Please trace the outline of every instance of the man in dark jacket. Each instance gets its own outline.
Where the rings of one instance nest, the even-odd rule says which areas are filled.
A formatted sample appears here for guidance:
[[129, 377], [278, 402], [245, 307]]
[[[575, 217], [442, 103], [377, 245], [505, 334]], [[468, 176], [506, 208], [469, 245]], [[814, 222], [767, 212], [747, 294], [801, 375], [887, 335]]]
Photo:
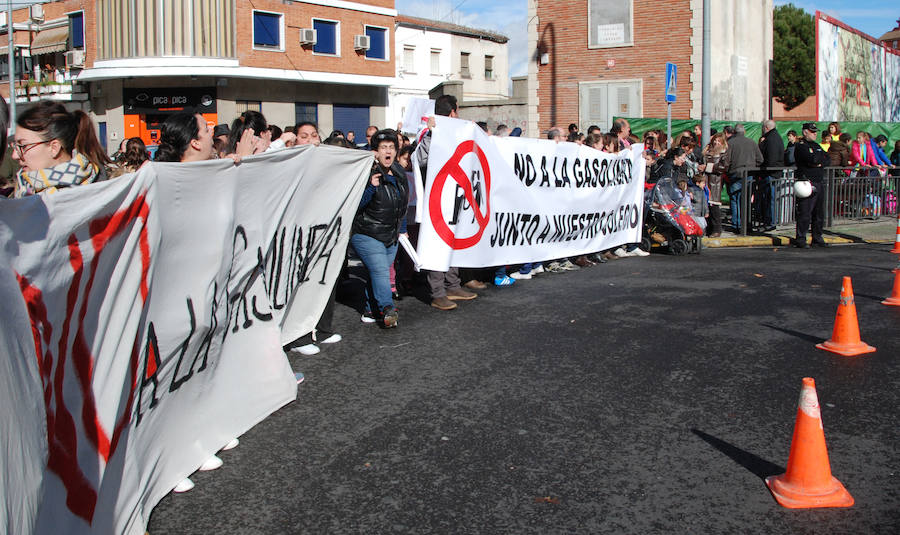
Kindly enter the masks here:
[[803, 123], [802, 137], [795, 146], [795, 159], [797, 167], [796, 175], [798, 180], [809, 180], [812, 186], [812, 194], [805, 198], [797, 198], [797, 228], [794, 246], [801, 248], [808, 248], [806, 234], [812, 222], [812, 246], [827, 247], [822, 235], [824, 223], [825, 203], [824, 178], [824, 168], [829, 162], [828, 156], [816, 141], [817, 133], [817, 127], [814, 122]]
[[756, 182], [757, 188], [757, 210], [763, 217], [764, 223], [763, 232], [770, 232], [776, 228], [774, 184], [774, 180], [782, 173], [775, 168], [781, 168], [783, 159], [784, 147], [783, 140], [775, 127], [775, 123], [772, 119], [762, 122], [762, 129], [763, 135], [759, 143], [759, 148], [763, 156], [762, 168], [763, 172]]
[[734, 128], [734, 134], [728, 141], [728, 147], [723, 158], [723, 166], [726, 171], [729, 184], [729, 193], [731, 200], [732, 225], [737, 233], [741, 227], [741, 217], [743, 186], [742, 175], [754, 168], [758, 168], [764, 159], [758, 145], [745, 136], [745, 125], [738, 123]]

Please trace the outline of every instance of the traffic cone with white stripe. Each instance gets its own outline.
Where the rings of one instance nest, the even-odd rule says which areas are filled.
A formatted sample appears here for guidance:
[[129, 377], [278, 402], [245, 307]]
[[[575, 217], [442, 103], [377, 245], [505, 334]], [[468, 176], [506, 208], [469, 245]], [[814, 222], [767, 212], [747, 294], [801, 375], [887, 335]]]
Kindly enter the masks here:
[[889, 252], [900, 254], [900, 214], [898, 214], [897, 227], [895, 237], [895, 243], [893, 249]]
[[854, 356], [867, 353], [875, 352], [876, 348], [868, 345], [861, 341], [853, 291], [850, 277], [844, 275], [840, 300], [835, 319], [832, 337], [828, 340], [815, 346], [818, 348], [845, 356]]
[[766, 483], [778, 503], [784, 507], [791, 508], [847, 507], [854, 505], [854, 499], [841, 483], [832, 475], [825, 440], [820, 408], [817, 397], [814, 378], [806, 377], [803, 381], [787, 468], [784, 474], [766, 478]]
[[900, 266], [899, 266], [893, 270], [895, 277], [893, 287], [892, 295], [881, 302], [881, 303], [885, 305], [896, 306], [900, 306]]

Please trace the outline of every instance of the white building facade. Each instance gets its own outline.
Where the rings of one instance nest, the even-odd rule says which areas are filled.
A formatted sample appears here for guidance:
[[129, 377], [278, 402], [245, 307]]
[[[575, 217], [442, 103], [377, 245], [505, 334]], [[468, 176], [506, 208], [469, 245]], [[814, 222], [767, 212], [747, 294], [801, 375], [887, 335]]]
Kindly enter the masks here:
[[463, 83], [463, 97], [465, 101], [503, 100], [509, 97], [509, 77], [507, 37], [495, 33], [427, 19], [397, 15], [395, 29], [395, 49], [396, 81], [388, 92], [387, 125], [391, 127], [402, 121], [408, 101], [412, 98], [427, 98], [430, 90], [445, 81], [459, 81]]

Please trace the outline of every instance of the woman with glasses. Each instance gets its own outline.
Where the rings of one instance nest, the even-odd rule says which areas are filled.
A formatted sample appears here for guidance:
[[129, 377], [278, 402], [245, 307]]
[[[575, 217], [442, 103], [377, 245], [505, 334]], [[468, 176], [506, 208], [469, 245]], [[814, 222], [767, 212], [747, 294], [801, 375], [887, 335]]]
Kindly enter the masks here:
[[43, 101], [24, 111], [18, 118], [15, 138], [12, 143], [12, 157], [21, 165], [15, 180], [15, 198], [43, 192], [51, 193], [61, 188], [75, 186], [105, 180], [107, 176], [106, 166], [110, 164], [110, 160], [97, 139], [92, 122], [87, 114], [79, 110], [70, 113], [58, 102]]

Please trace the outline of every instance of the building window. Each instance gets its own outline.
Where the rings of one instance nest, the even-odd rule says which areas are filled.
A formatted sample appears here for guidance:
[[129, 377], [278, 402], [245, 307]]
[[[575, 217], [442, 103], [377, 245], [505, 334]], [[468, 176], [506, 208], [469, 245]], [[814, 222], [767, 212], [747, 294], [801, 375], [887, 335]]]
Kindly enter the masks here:
[[610, 2], [602, 0], [588, 0], [588, 42], [589, 48], [600, 48], [626, 46], [633, 46], [633, 0], [626, 0], [615, 2]]
[[431, 63], [431, 75], [440, 75], [440, 59], [441, 51], [438, 49], [432, 49], [430, 53]]
[[295, 102], [295, 125], [305, 122], [309, 122], [318, 125], [318, 108], [316, 103], [300, 102]]
[[261, 112], [261, 101], [235, 100], [236, 109], [236, 113], [239, 115], [247, 111], [252, 111]]
[[494, 80], [493, 65], [493, 56], [489, 56], [485, 55], [485, 65], [484, 76], [486, 80]]
[[463, 78], [471, 78], [471, 75], [469, 65], [469, 61], [470, 53], [466, 52], [462, 52], [460, 56], [460, 76]]
[[69, 15], [69, 30], [71, 49], [84, 49], [84, 37], [83, 12], [78, 12]]
[[403, 71], [407, 73], [415, 73], [415, 46], [404, 46], [403, 57]]
[[254, 48], [283, 50], [283, 27], [282, 22], [283, 18], [282, 14], [257, 11], [253, 11], [253, 44]]
[[387, 51], [387, 42], [386, 37], [387, 33], [386, 28], [367, 26], [365, 28], [365, 35], [369, 36], [370, 48], [366, 50], [365, 57], [371, 59], [386, 60], [388, 56]]
[[317, 54], [336, 55], [340, 54], [338, 43], [339, 41], [338, 22], [325, 20], [313, 19], [313, 28], [317, 31], [316, 43], [313, 47], [313, 52]]

